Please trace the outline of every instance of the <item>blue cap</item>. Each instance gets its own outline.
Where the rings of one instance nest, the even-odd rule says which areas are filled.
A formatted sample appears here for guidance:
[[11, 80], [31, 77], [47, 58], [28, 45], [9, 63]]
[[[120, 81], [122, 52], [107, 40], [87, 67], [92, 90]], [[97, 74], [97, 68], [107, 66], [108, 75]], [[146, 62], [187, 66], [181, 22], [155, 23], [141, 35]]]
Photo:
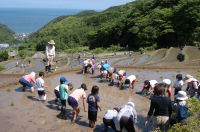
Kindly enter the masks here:
[[73, 87], [73, 84], [72, 83], [68, 83], [68, 87], [69, 86]]
[[68, 79], [67, 81], [65, 77], [60, 77], [60, 82], [68, 82]]

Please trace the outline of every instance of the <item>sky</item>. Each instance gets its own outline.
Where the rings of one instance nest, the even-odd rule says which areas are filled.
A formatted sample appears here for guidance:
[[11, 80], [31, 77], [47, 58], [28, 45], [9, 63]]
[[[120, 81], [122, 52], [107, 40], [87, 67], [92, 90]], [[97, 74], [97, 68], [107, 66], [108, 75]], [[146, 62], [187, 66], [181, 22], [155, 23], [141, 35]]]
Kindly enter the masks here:
[[0, 0], [0, 8], [58, 8], [75, 9], [106, 9], [112, 6], [115, 6], [125, 4], [125, 3], [133, 1], [134, 0]]

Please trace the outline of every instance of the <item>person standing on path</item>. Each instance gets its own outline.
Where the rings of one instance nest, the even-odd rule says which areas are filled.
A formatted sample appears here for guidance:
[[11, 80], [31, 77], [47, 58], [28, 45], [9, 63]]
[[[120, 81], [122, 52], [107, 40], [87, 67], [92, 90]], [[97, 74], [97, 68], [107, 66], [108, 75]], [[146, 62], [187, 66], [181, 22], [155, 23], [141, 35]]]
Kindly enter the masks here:
[[47, 63], [45, 68], [46, 72], [51, 72], [51, 67], [53, 63], [53, 62], [55, 59], [55, 45], [54, 47], [55, 43], [54, 40], [50, 40], [48, 43], [48, 45], [46, 47], [46, 61]]
[[165, 96], [165, 90], [167, 86], [165, 83], [159, 83], [161, 84], [157, 84], [154, 89], [154, 96], [152, 96], [151, 101], [149, 112], [148, 112], [146, 120], [144, 124], [146, 126], [151, 116], [153, 115], [153, 131], [158, 131], [167, 132], [167, 131], [169, 127], [169, 118], [171, 115], [172, 111], [172, 107], [171, 100], [170, 98]]

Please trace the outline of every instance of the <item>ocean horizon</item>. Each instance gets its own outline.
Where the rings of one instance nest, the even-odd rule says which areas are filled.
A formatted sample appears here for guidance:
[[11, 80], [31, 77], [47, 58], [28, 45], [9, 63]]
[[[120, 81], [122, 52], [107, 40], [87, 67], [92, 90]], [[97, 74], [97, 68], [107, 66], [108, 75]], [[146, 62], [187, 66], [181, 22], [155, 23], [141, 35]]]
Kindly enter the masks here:
[[4, 24], [6, 25], [15, 32], [18, 33], [31, 33], [35, 32], [50, 22], [50, 21], [59, 16], [72, 15], [74, 15], [84, 10], [85, 9], [68, 9], [44, 8], [0, 8], [0, 24]]

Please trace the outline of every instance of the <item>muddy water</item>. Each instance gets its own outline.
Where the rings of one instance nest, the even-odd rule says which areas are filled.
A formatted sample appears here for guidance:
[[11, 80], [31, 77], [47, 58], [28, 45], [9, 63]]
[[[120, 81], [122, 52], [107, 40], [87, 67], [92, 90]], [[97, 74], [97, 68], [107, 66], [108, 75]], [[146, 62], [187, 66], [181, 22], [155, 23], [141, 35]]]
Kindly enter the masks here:
[[19, 64], [21, 61], [22, 60], [16, 60], [16, 61], [8, 62], [10, 63], [5, 64], [5, 67], [10, 68], [16, 65], [16, 62], [18, 61]]
[[[178, 74], [175, 72], [161, 72], [163, 73], [155, 72], [139, 72], [127, 70], [128, 75], [135, 74], [138, 78], [134, 90], [124, 88], [126, 89], [121, 90], [115, 86], [108, 86], [109, 83], [105, 81], [100, 83], [98, 78], [96, 77], [98, 73], [94, 75], [89, 74], [83, 75], [76, 72], [69, 72], [54, 76], [50, 78], [45, 79], [45, 81], [48, 86], [46, 90], [47, 94], [47, 102], [44, 103], [36, 101], [37, 96], [37, 90], [33, 93], [25, 92], [21, 92], [21, 88], [17, 88], [20, 86], [16, 86], [11, 92], [6, 92], [5, 90], [1, 90], [0, 95], [0, 101], [1, 99], [0, 108], [0, 126], [5, 126], [1, 128], [1, 132], [26, 131], [51, 131], [58, 131], [67, 132], [71, 131], [78, 132], [92, 132], [93, 130], [88, 127], [87, 113], [83, 112], [82, 101], [78, 102], [81, 108], [80, 117], [75, 124], [72, 125], [70, 122], [71, 117], [70, 113], [72, 108], [67, 105], [67, 110], [68, 116], [67, 120], [65, 120], [58, 118], [60, 111], [58, 111], [56, 106], [52, 103], [55, 98], [54, 92], [54, 88], [59, 84], [59, 76], [65, 76], [69, 82], [72, 82], [77, 89], [80, 86], [82, 82], [86, 83], [89, 89], [87, 92], [87, 96], [89, 94], [93, 85], [98, 85], [100, 88], [99, 95], [101, 100], [101, 104], [103, 111], [98, 112], [98, 120], [94, 131], [100, 132], [104, 129], [102, 120], [103, 116], [108, 109], [112, 109], [114, 107], [119, 107], [129, 101], [133, 101], [135, 103], [136, 109], [138, 116], [138, 122], [135, 124], [137, 132], [145, 132], [150, 130], [152, 128], [150, 126], [146, 127], [142, 127], [149, 108], [149, 100], [146, 98], [133, 93], [141, 90], [145, 79], [155, 79], [161, 82], [160, 75], [173, 80], [176, 79], [172, 76]], [[9, 104], [14, 101], [14, 105], [12, 108]], [[110, 128], [109, 131], [113, 131]]]
[[14, 72], [20, 71], [22, 69], [19, 67], [16, 67], [12, 68], [2, 73], [7, 74], [12, 74]]
[[41, 59], [35, 59], [34, 61], [35, 65], [36, 66], [32, 68], [25, 71], [25, 73], [29, 73], [34, 71], [35, 72], [36, 72], [44, 68], [45, 67]]
[[132, 58], [129, 58], [131, 59], [124, 60], [117, 63], [114, 65], [128, 65], [136, 59]]
[[83, 59], [79, 60], [78, 59], [74, 59], [70, 62], [70, 66], [75, 66], [82, 65], [82, 63], [84, 60]]
[[150, 57], [147, 55], [145, 56], [143, 56], [135, 63], [132, 65], [137, 65], [142, 63], [148, 59]]
[[127, 56], [122, 56], [124, 57], [112, 58], [107, 59], [108, 64], [111, 64], [121, 59], [125, 59], [129, 57]]

